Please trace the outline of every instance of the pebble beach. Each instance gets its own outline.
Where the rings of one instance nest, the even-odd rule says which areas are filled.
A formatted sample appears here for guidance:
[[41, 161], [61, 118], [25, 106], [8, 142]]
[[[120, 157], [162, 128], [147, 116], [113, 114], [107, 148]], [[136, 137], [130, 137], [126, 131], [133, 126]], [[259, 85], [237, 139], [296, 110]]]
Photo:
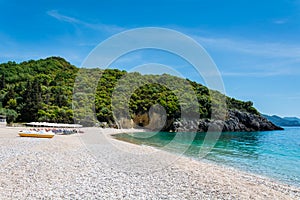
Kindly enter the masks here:
[[277, 182], [267, 178], [211, 163], [193, 160], [189, 158], [158, 150], [152, 147], [135, 145], [114, 139], [111, 135], [122, 132], [141, 131], [139, 130], [126, 130], [91, 128], [83, 128], [84, 133], [69, 135], [57, 135], [51, 139], [19, 137], [18, 132], [19, 128], [8, 128], [0, 128], [0, 199], [300, 199], [300, 188]]

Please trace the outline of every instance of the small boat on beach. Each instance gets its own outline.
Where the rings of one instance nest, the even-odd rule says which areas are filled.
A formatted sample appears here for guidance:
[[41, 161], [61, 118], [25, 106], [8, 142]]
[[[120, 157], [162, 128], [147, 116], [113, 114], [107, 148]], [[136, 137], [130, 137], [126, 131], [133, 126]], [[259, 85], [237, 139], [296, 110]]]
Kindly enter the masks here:
[[41, 129], [42, 130], [37, 130], [33, 129], [35, 130], [22, 130], [18, 132], [20, 133], [18, 133], [20, 137], [28, 137], [45, 138], [53, 138], [55, 134], [50, 130], [48, 131]]

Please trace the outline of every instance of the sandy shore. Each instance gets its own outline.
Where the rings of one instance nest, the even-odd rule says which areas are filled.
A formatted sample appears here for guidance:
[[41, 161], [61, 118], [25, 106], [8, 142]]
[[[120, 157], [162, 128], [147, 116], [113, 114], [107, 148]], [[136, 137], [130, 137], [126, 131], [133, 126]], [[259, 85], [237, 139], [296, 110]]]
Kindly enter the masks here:
[[268, 179], [236, 170], [204, 162], [194, 161], [188, 158], [172, 154], [149, 147], [140, 146], [112, 139], [110, 134], [121, 132], [120, 130], [108, 129], [86, 128], [84, 134], [64, 135], [57, 135], [52, 139], [22, 138], [17, 135], [18, 128], [0, 128], [0, 199], [35, 199], [39, 198], [52, 199], [168, 199], [300, 199], [300, 188], [294, 187], [276, 182]]

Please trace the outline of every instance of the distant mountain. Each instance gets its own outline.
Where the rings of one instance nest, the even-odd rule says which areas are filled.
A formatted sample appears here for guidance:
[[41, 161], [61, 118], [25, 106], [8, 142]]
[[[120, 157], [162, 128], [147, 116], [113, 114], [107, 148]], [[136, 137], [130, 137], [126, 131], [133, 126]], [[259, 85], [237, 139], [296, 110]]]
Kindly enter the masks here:
[[278, 116], [274, 115], [270, 116], [268, 115], [264, 115], [263, 113], [263, 116], [276, 125], [281, 126], [300, 126], [300, 119], [296, 117], [286, 117], [282, 118]]
[[283, 119], [291, 121], [298, 121], [300, 124], [300, 119], [296, 117], [284, 117]]

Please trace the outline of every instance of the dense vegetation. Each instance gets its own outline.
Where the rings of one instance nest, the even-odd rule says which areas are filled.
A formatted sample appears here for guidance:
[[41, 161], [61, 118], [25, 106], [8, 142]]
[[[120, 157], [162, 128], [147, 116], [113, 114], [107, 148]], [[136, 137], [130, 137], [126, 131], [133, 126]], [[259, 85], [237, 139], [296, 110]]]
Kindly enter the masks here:
[[[94, 107], [97, 120], [111, 124], [115, 124], [115, 119], [113, 114], [126, 117], [127, 116], [126, 109], [129, 104], [129, 116], [134, 120], [143, 115], [147, 114], [150, 108], [154, 108], [158, 104], [164, 107], [168, 119], [174, 119], [178, 118], [185, 112], [190, 116], [195, 116], [199, 114], [201, 118], [211, 118], [212, 105], [222, 108], [218, 99], [225, 98], [228, 109], [236, 109], [256, 114], [259, 114], [250, 101], [246, 102], [240, 101], [232, 98], [226, 97], [218, 92], [212, 91], [198, 83], [165, 74], [161, 75], [142, 75], [138, 73], [129, 73], [115, 69], [109, 69], [104, 71], [99, 69], [81, 69], [77, 68], [58, 56], [35, 61], [33, 60], [20, 63], [11, 62], [0, 64], [0, 114], [6, 115], [8, 122], [20, 122], [41, 121], [71, 123], [75, 121], [88, 125], [95, 123], [95, 119], [89, 117], [87, 110]], [[76, 86], [74, 91], [74, 82]]]

